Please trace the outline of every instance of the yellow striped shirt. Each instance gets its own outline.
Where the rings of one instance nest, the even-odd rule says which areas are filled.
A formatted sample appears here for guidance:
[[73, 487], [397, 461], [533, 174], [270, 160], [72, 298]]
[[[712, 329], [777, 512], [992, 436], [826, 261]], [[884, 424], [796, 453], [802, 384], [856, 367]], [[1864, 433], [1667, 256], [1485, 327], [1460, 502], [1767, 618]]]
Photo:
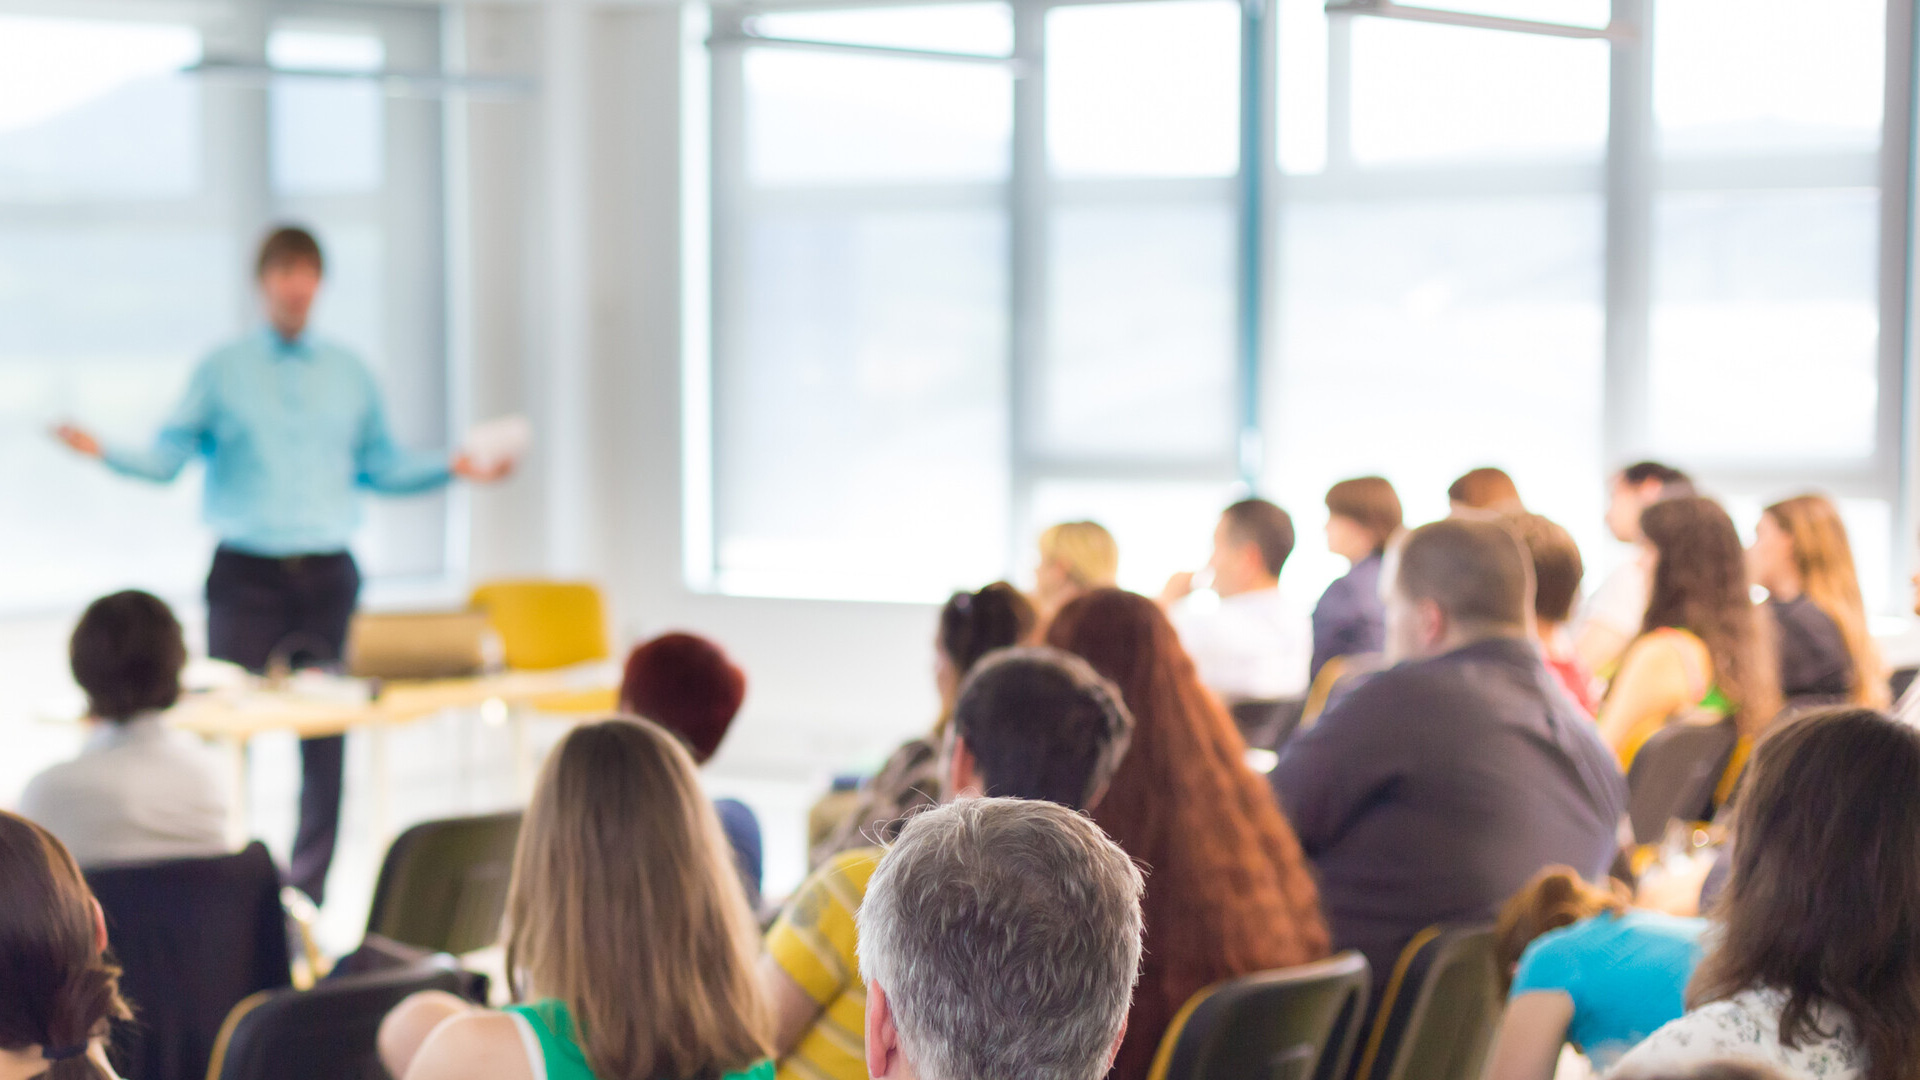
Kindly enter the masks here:
[[778, 1062], [777, 1080], [869, 1080], [864, 1054], [865, 988], [857, 966], [855, 915], [883, 850], [877, 847], [852, 850], [834, 857], [806, 881], [768, 933], [765, 944], [768, 954], [824, 1011], [785, 1058]]

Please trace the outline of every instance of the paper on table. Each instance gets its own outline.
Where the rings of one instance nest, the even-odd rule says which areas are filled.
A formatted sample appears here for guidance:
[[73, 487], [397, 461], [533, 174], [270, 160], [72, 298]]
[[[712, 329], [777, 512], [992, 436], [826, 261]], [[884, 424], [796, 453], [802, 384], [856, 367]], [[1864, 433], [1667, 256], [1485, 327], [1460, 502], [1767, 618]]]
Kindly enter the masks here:
[[469, 430], [461, 450], [477, 467], [488, 468], [499, 464], [516, 462], [526, 451], [530, 444], [532, 436], [531, 424], [524, 415], [512, 414], [481, 422]]

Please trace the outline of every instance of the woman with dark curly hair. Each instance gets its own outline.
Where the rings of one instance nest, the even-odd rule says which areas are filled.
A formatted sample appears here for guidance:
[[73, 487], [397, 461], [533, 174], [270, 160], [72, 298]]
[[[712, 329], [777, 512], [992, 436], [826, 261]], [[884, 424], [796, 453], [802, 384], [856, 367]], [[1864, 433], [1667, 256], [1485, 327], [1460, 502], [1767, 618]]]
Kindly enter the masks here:
[[0, 1080], [114, 1080], [105, 1052], [109, 1021], [131, 1015], [118, 992], [119, 969], [104, 957], [107, 941], [103, 915], [71, 855], [51, 833], [27, 819], [0, 810]]
[[1695, 495], [1653, 504], [1642, 513], [1643, 559], [1651, 560], [1651, 593], [1641, 632], [1628, 649], [1597, 714], [1601, 733], [1626, 766], [1651, 735], [1670, 722], [1712, 723], [1731, 716], [1743, 737], [1750, 739], [1772, 721], [1782, 703], [1771, 638], [1752, 601], [1744, 549], [1728, 515], [1715, 501]]
[[1920, 829], [1920, 732], [1866, 708], [1827, 708], [1798, 716], [1760, 741], [1739, 800], [1730, 881], [1711, 918], [1708, 949], [1687, 991], [1688, 1014], [1667, 1024], [1621, 1060], [1617, 1075], [1653, 1075], [1697, 1062], [1730, 1058], [1759, 1061], [1792, 1076], [1829, 1080], [1912, 1080], [1920, 1071]]
[[1111, 1075], [1114, 1080], [1144, 1080], [1169, 1021], [1193, 993], [1218, 980], [1317, 960], [1330, 954], [1331, 942], [1304, 853], [1270, 788], [1244, 761], [1246, 747], [1222, 705], [1201, 683], [1167, 616], [1150, 599], [1109, 588], [1073, 600], [1057, 614], [1047, 633], [1047, 644], [1078, 654], [1118, 687], [1136, 723], [1131, 747], [1091, 816], [1148, 871], [1145, 901], [1146, 953], [1125, 1036]]

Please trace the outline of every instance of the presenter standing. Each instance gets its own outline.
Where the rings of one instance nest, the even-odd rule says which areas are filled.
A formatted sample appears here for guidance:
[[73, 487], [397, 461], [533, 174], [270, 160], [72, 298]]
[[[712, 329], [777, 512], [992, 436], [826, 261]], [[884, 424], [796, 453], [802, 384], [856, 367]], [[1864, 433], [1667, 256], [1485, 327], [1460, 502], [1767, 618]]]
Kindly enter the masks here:
[[[206, 457], [205, 518], [220, 538], [206, 586], [209, 655], [262, 673], [272, 666], [321, 665], [341, 661], [361, 579], [347, 545], [359, 521], [358, 487], [397, 496], [439, 489], [456, 476], [477, 481], [496, 481], [509, 471], [510, 463], [478, 464], [470, 459], [406, 450], [392, 440], [375, 380], [356, 354], [306, 333], [309, 313], [323, 279], [323, 256], [314, 236], [301, 228], [281, 227], [267, 235], [254, 266], [268, 326], [213, 352], [198, 365], [184, 396], [147, 449], [105, 445], [84, 430], [64, 425], [56, 433], [67, 445], [124, 475], [165, 483], [197, 455]], [[344, 736], [303, 739], [300, 814], [290, 873], [291, 883], [321, 903], [337, 837], [341, 800]]]

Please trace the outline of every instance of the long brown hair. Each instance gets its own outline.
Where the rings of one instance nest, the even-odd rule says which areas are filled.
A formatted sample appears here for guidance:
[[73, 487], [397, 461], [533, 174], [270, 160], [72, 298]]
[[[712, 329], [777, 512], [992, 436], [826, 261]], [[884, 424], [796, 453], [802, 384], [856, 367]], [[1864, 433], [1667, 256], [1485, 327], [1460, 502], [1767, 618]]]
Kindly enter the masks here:
[[74, 859], [64, 846], [40, 825], [0, 810], [0, 1048], [18, 1051], [38, 1046], [45, 1056], [67, 1050], [69, 1055], [48, 1062], [47, 1080], [98, 1080], [102, 1075], [84, 1051], [94, 1038], [105, 1035], [108, 1021], [131, 1016], [118, 991], [119, 968], [105, 959], [97, 943], [94, 900]]
[[678, 738], [647, 720], [613, 718], [574, 728], [551, 754], [526, 814], [515, 858], [505, 920], [506, 960], [516, 999], [557, 997], [572, 1012], [587, 1062], [599, 1080], [684, 1080], [743, 1070], [769, 1054], [770, 1013], [753, 969], [759, 944], [754, 925], [715, 812], [697, 784], [695, 764]]
[[1149, 872], [1145, 902], [1146, 960], [1114, 1076], [1122, 1080], [1138, 1080], [1146, 1075], [1160, 1038], [1174, 1013], [1194, 992], [1221, 978], [1316, 960], [1328, 954], [1332, 944], [1300, 845], [1267, 783], [1244, 763], [1245, 745], [1219, 701], [1203, 687], [1167, 618], [1153, 602], [1132, 593], [1106, 588], [1079, 598], [1063, 608], [1048, 629], [1047, 644], [1078, 654], [1118, 687], [1135, 720], [1134, 738], [1105, 795], [1092, 809], [1094, 820]]
[[1652, 504], [1641, 515], [1641, 530], [1658, 555], [1642, 632], [1673, 627], [1691, 632], [1705, 644], [1713, 666], [1713, 680], [1736, 709], [1735, 723], [1744, 735], [1753, 736], [1765, 728], [1780, 710], [1781, 696], [1772, 640], [1752, 601], [1744, 549], [1730, 518], [1719, 504], [1705, 497], [1689, 496]]
[[1546, 933], [1604, 913], [1619, 914], [1629, 906], [1622, 884], [1609, 878], [1607, 889], [1588, 884], [1574, 868], [1555, 864], [1542, 870], [1504, 904], [1495, 922], [1495, 958], [1504, 996], [1511, 988], [1514, 971], [1529, 944]]
[[1865, 1080], [1911, 1080], [1920, 1070], [1920, 891], [1920, 732], [1871, 710], [1840, 707], [1812, 711], [1785, 724], [1758, 744], [1737, 807], [1731, 875], [1712, 916], [1719, 929], [1688, 990], [1689, 1009], [1760, 987], [1788, 995], [1778, 1026], [1782, 1043], [1791, 1047], [1820, 1036], [1816, 1009], [1827, 1004], [1842, 1010], [1866, 1056]]
[[1876, 708], [1887, 707], [1891, 695], [1880, 653], [1869, 632], [1866, 613], [1845, 525], [1835, 505], [1822, 495], [1806, 494], [1769, 505], [1763, 510], [1790, 539], [1794, 560], [1805, 596], [1838, 627], [1853, 664], [1853, 684], [1849, 697], [1853, 703]]

